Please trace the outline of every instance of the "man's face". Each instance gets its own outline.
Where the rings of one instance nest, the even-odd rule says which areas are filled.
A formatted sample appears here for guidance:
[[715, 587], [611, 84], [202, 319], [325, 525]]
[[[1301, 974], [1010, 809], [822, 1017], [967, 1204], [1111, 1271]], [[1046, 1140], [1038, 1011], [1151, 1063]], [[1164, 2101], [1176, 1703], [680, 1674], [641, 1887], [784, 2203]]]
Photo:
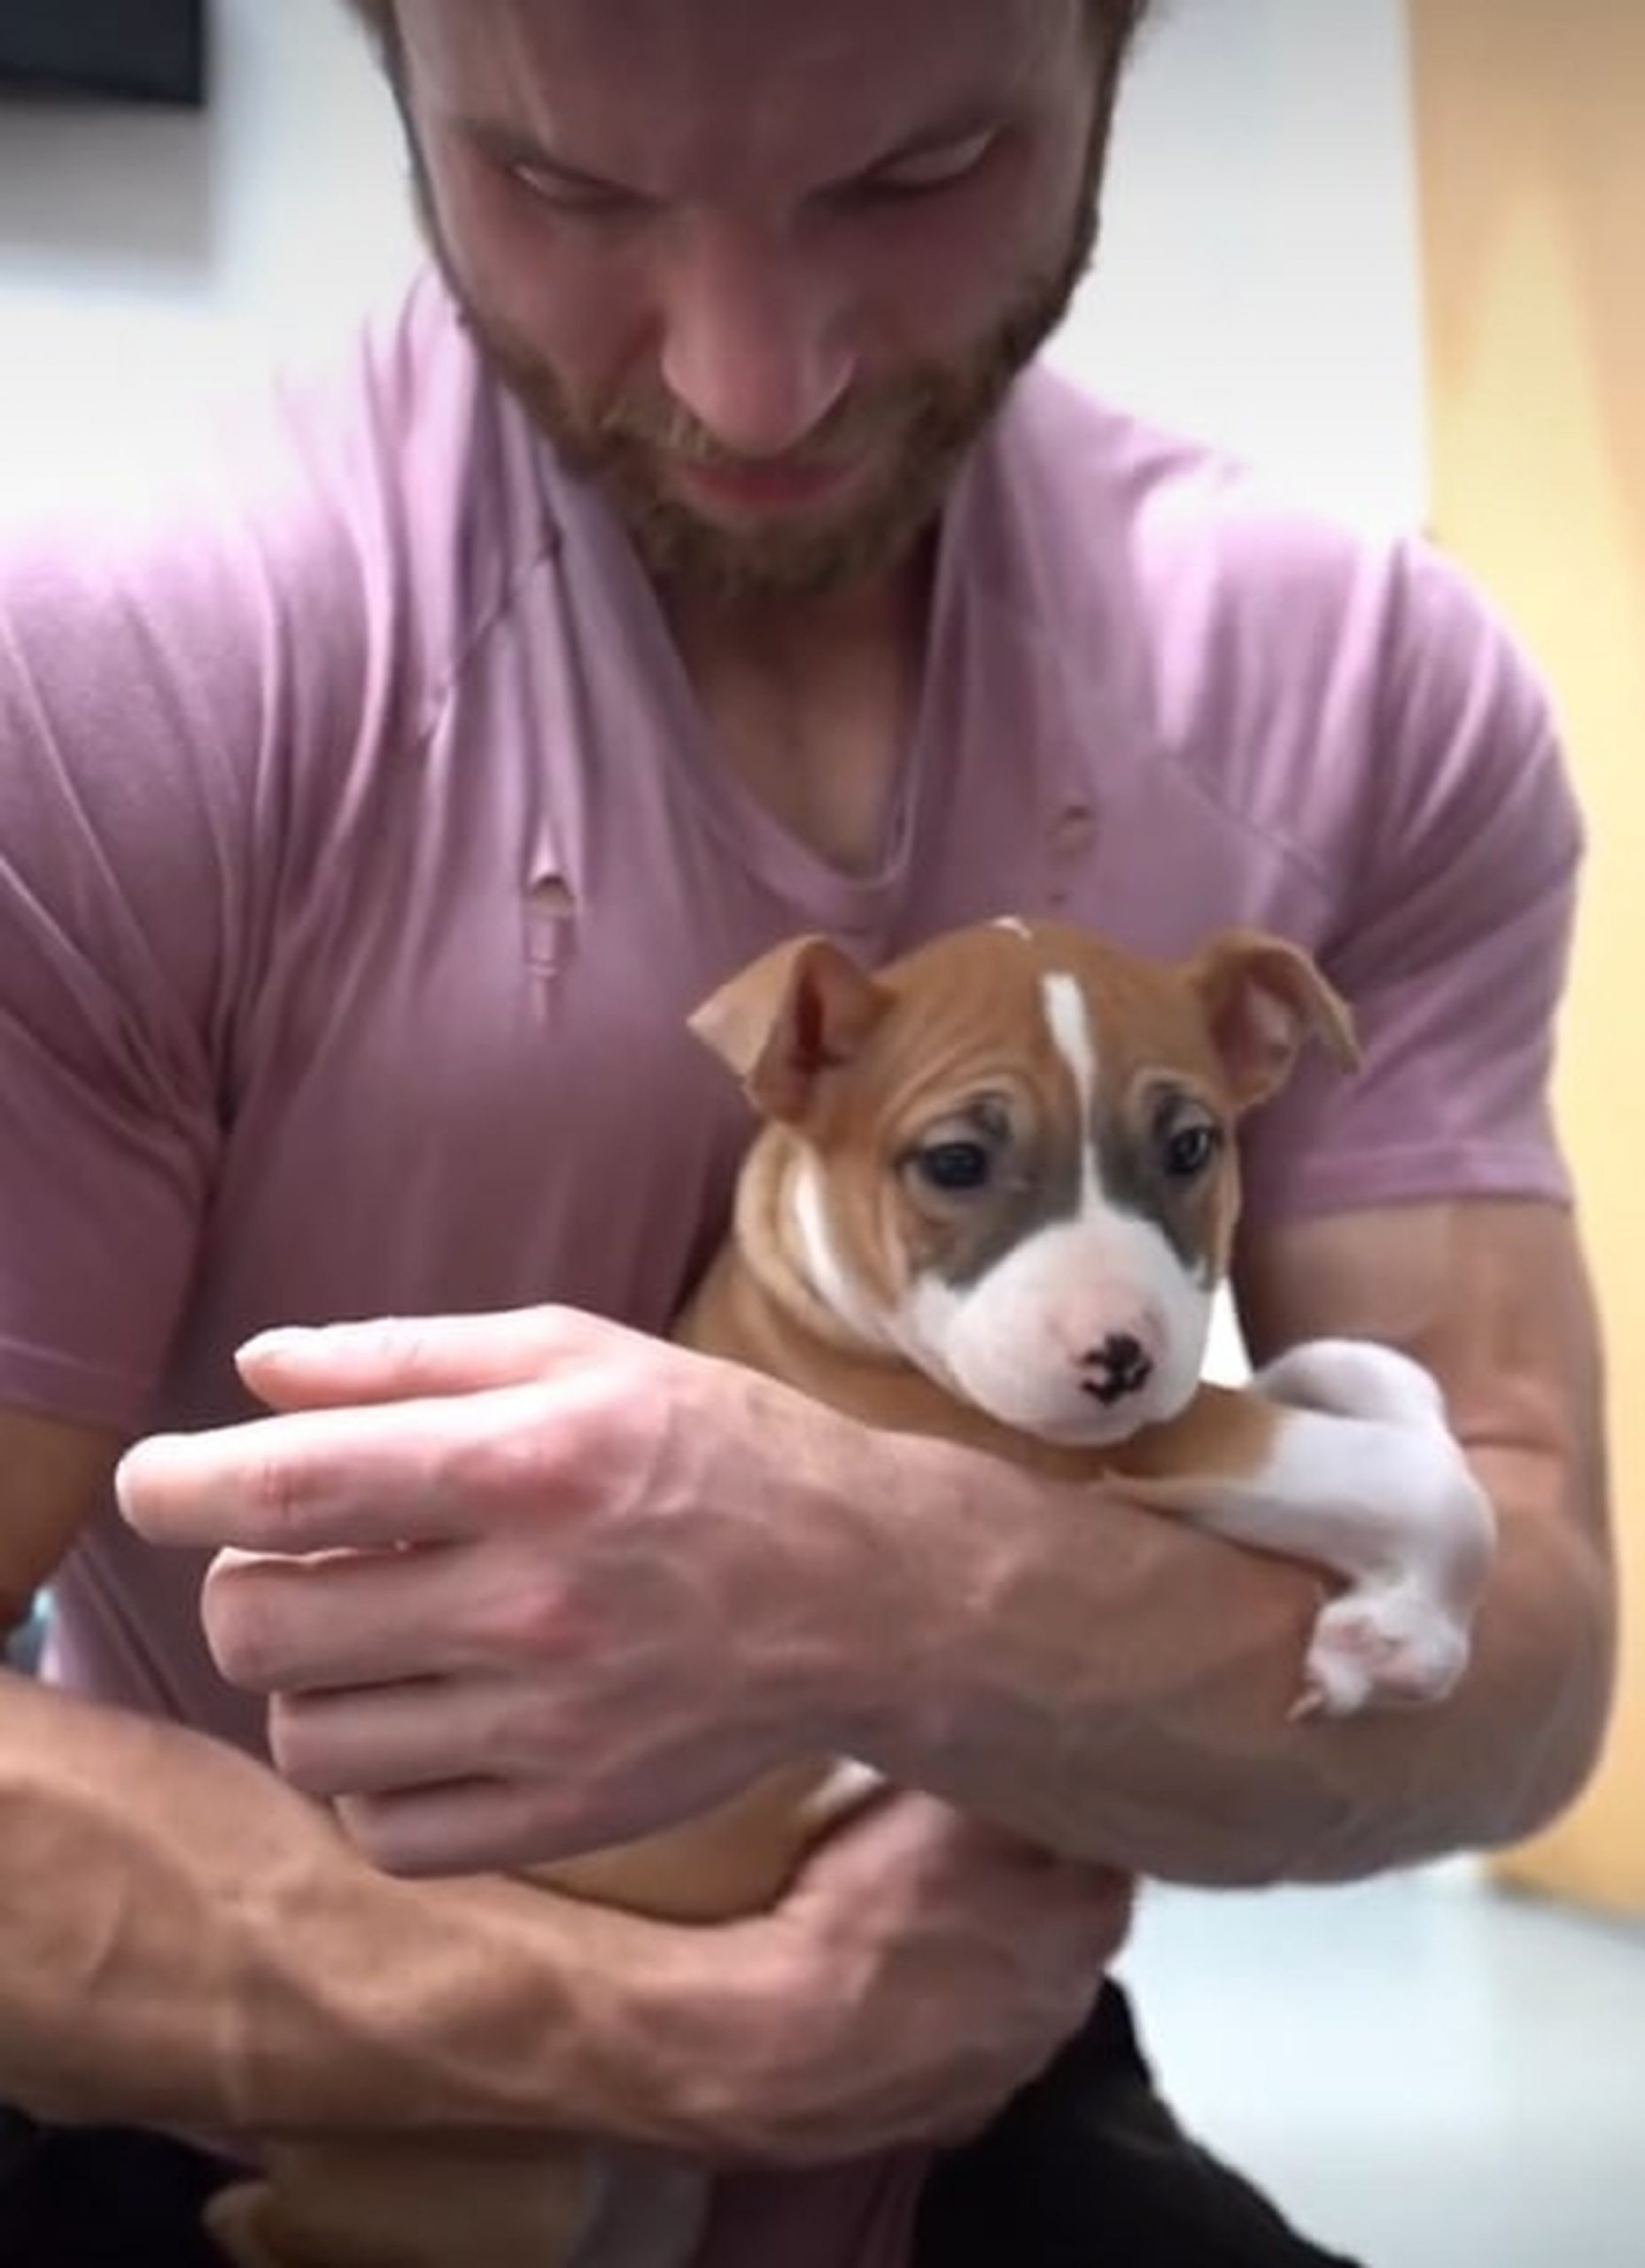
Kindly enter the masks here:
[[400, 0], [398, 68], [430, 235], [478, 343], [571, 463], [601, 482], [654, 573], [731, 593], [824, 591], [883, 571], [932, 518], [952, 472], [1015, 372], [1060, 315], [1089, 256], [1112, 75], [1079, 0]]

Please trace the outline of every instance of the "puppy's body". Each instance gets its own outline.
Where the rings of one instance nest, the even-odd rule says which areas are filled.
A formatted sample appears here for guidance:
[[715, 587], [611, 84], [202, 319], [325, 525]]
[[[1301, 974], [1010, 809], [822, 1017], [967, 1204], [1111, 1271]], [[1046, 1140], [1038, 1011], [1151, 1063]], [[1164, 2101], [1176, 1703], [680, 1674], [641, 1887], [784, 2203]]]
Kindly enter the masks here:
[[[1282, 1082], [1308, 1035], [1353, 1060], [1347, 1014], [1305, 957], [1275, 939], [1233, 934], [1181, 967], [1142, 960], [1080, 930], [1011, 922], [953, 934], [872, 978], [821, 939], [797, 940], [744, 971], [701, 1010], [693, 1027], [736, 1070], [764, 1120], [740, 1179], [733, 1231], [679, 1320], [675, 1337], [704, 1354], [756, 1368], [873, 1428], [943, 1437], [1062, 1482], [1097, 1484], [1255, 1548], [1315, 1562], [1341, 1586], [1320, 1615], [1299, 1684], [1298, 1713], [1438, 1700], [1461, 1675], [1492, 1546], [1489, 1509], [1449, 1435], [1434, 1382], [1393, 1349], [1339, 1340], [1296, 1348], [1238, 1394], [1199, 1382], [1213, 1300], [1228, 1268], [1238, 1206], [1237, 1121]], [[213, 2208], [213, 2231], [244, 2268], [685, 2268], [699, 2241], [707, 2186], [691, 2169], [544, 2141], [486, 2152], [370, 2142], [275, 2153], [268, 2181], [231, 2190]], [[548, 1888], [680, 1922], [723, 1919], [771, 1904], [813, 1840], [879, 1784], [862, 1768], [820, 1758], [785, 1767], [703, 1820], [537, 1876]]]

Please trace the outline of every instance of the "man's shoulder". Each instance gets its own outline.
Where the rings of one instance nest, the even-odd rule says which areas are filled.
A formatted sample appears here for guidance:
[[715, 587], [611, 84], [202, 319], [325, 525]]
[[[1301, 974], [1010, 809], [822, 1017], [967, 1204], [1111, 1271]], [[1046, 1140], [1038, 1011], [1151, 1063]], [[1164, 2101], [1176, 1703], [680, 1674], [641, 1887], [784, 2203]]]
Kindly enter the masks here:
[[1000, 426], [995, 459], [1000, 485], [1010, 489], [1018, 532], [1040, 555], [1038, 587], [1071, 605], [1128, 610], [1130, 631], [1180, 651], [1205, 645], [1261, 668], [1391, 667], [1420, 678], [1447, 659], [1466, 673], [1478, 665], [1528, 680], [1533, 675], [1518, 636], [1488, 594], [1421, 528], [1335, 508], [1238, 451], [1122, 408], [1042, 360], [1020, 380]]
[[372, 614], [397, 614], [401, 664], [423, 650], [437, 675], [540, 557], [549, 540], [539, 453], [522, 417], [485, 369], [438, 272], [423, 267], [376, 304], [342, 339], [281, 370], [243, 419], [248, 470], [239, 508], [274, 544], [284, 534], [310, 549], [327, 545], [344, 555]]
[[237, 750], [248, 760], [280, 719], [282, 760], [301, 770], [306, 750], [329, 751], [370, 714], [392, 739], [415, 733], [477, 638], [545, 548], [544, 513], [526, 447], [483, 371], [436, 277], [420, 273], [341, 336], [308, 342], [298, 355], [201, 389], [198, 414], [125, 462], [118, 480], [66, 476], [51, 493], [0, 520], [0, 662], [27, 674], [42, 713], [79, 719], [86, 732], [63, 734], [65, 746], [100, 753], [98, 685], [187, 723], [218, 777]]
[[340, 345], [314, 351], [301, 369], [203, 388], [192, 430], [180, 423], [110, 479], [74, 474], [0, 520], [0, 805], [13, 868], [44, 903], [74, 887], [66, 863], [89, 836], [151, 923], [182, 925], [231, 866], [239, 886], [253, 838], [263, 858], [276, 857], [283, 827], [322, 841], [336, 801], [367, 768], [415, 735], [498, 578], [485, 547], [461, 540], [468, 470], [463, 358], [441, 334], [438, 306], [422, 290]]
[[1284, 845], [1323, 875], [1352, 872], [1371, 827], [1398, 858], [1422, 857], [1486, 818], [1504, 797], [1558, 802], [1560, 762], [1547, 688], [1518, 636], [1491, 597], [1420, 530], [1337, 513], [1238, 454], [1123, 410], [1041, 364], [1018, 386], [993, 457], [993, 509], [1044, 632], [1091, 712], [1121, 717], [1137, 749], [1176, 765], [1244, 829]]
[[448, 604], [484, 609], [524, 544], [539, 540], [542, 513], [530, 459], [499, 390], [485, 373], [438, 276], [418, 269], [346, 327], [265, 360], [237, 350], [216, 376], [190, 390], [182, 414], [112, 465], [99, 456], [82, 476], [73, 465], [0, 523], [0, 606], [50, 594], [66, 602], [82, 583], [100, 600], [125, 586], [131, 606], [146, 610], [214, 604], [230, 622], [251, 592], [260, 608], [270, 577], [284, 603], [335, 626], [346, 580], [379, 612], [403, 596], [427, 603], [448, 582]]
[[1274, 471], [1229, 447], [1123, 407], [1042, 360], [1020, 381], [1000, 429], [998, 462], [1042, 540], [1056, 553], [1052, 586], [1075, 595], [1098, 591], [1112, 602], [1116, 579], [1125, 581], [1163, 622], [1212, 606], [1282, 613], [1292, 638], [1300, 626], [1297, 608], [1324, 627], [1346, 602], [1407, 571], [1409, 531], [1334, 512]]

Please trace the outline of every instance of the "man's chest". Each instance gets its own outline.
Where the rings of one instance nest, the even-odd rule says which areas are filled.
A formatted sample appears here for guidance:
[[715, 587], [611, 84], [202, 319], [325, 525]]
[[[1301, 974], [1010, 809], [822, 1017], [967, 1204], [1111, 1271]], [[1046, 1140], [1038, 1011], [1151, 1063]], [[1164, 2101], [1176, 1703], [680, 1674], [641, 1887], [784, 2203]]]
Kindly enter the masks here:
[[[210, 1264], [237, 1279], [233, 1316], [352, 1313], [562, 1299], [660, 1326], [714, 1243], [750, 1120], [735, 1086], [686, 1029], [692, 1008], [746, 961], [792, 934], [821, 929], [872, 965], [947, 927], [999, 915], [1062, 913], [1149, 949], [1189, 944], [1220, 920], [1273, 920], [1274, 889], [1201, 797], [1180, 791], [1129, 718], [1075, 703], [1060, 671], [1004, 667], [982, 639], [951, 642], [934, 658], [874, 871], [850, 874], [764, 812], [757, 822], [710, 775], [675, 703], [621, 649], [500, 638], [464, 672], [427, 742], [368, 773], [338, 810], [311, 820], [312, 855], [287, 862], [221, 1068], [228, 1125], [210, 1239]], [[868, 730], [851, 786], [865, 813], [892, 740]], [[895, 715], [865, 687], [862, 709], [842, 711], [844, 750], [862, 720]]]

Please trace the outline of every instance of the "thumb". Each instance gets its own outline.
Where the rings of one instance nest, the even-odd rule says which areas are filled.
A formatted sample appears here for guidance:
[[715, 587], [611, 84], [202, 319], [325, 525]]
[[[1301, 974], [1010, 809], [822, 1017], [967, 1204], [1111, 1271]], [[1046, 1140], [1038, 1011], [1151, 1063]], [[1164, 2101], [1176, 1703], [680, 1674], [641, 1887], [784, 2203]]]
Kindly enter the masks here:
[[431, 1398], [532, 1383], [554, 1369], [589, 1355], [600, 1333], [618, 1330], [568, 1308], [545, 1306], [499, 1313], [412, 1317], [389, 1317], [310, 1327], [282, 1327], [261, 1333], [239, 1348], [235, 1359], [244, 1382], [268, 1408], [282, 1411]]

